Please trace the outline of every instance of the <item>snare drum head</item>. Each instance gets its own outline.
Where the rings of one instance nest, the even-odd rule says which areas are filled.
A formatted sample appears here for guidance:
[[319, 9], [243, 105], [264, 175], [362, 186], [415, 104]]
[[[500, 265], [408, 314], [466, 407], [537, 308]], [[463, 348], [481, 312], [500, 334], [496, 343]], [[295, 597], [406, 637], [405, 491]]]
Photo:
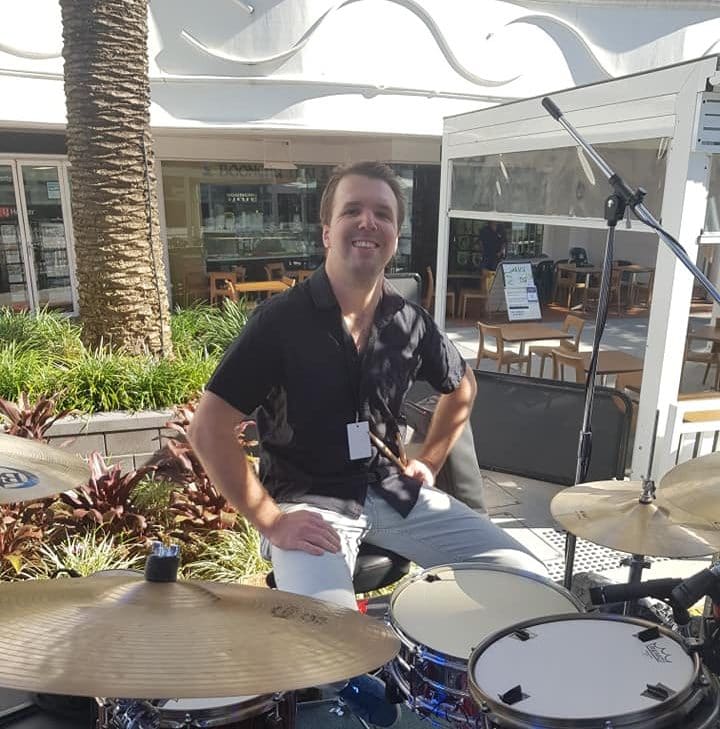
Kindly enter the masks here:
[[198, 712], [239, 706], [253, 704], [259, 695], [252, 696], [222, 697], [214, 698], [184, 699], [172, 699], [163, 702], [162, 709], [163, 712]]
[[[478, 701], [498, 704], [501, 696], [519, 685], [524, 698], [511, 704], [511, 710], [534, 718], [551, 717], [557, 719], [605, 719], [660, 708], [663, 702], [690, 688], [696, 676], [696, 665], [679, 640], [664, 632], [654, 639], [643, 641], [637, 636], [652, 624], [618, 618], [567, 615], [554, 617], [546, 621], [522, 626], [530, 637], [524, 640], [514, 632], [491, 639], [473, 654], [469, 668], [473, 693]], [[649, 694], [647, 688], [659, 684], [672, 690], [666, 699]]]
[[467, 660], [475, 647], [491, 634], [524, 620], [561, 613], [580, 612], [580, 603], [564, 589], [545, 579], [523, 572], [480, 565], [457, 564], [427, 569], [399, 587], [392, 597], [390, 611], [392, 621], [397, 630], [413, 641], [441, 653]]

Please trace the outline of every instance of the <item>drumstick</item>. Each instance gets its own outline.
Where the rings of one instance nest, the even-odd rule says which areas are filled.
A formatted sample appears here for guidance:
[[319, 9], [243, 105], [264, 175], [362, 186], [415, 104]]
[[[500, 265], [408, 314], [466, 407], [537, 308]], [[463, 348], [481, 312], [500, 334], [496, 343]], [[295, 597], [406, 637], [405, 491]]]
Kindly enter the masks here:
[[383, 441], [374, 434], [375, 433], [369, 432], [370, 438], [373, 443], [378, 449], [384, 455], [402, 470], [404, 471], [405, 467], [402, 462]]
[[404, 467], [406, 467], [408, 463], [408, 459], [403, 440], [402, 435], [398, 432], [396, 435], [396, 443], [397, 443], [400, 460]]

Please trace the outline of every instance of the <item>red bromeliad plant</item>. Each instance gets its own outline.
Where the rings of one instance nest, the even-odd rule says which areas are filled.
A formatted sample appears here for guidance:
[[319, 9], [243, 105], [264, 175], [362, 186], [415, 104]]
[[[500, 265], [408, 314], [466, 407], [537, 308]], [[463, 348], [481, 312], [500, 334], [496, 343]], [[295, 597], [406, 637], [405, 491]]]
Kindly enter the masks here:
[[0, 414], [5, 421], [3, 425], [5, 432], [11, 435], [45, 441], [47, 440], [45, 433], [58, 419], [70, 414], [72, 410], [62, 410], [56, 413], [56, 405], [63, 393], [58, 393], [48, 397], [41, 397], [32, 405], [25, 393], [20, 393], [17, 404], [4, 399], [0, 398]]
[[45, 529], [48, 525], [48, 513], [43, 502], [38, 501], [25, 504], [0, 504], [0, 574], [5, 573], [7, 565], [11, 566], [15, 574], [20, 572], [26, 561], [30, 560], [32, 555], [43, 539]]
[[[192, 402], [184, 406], [176, 408], [176, 419], [167, 423], [165, 427], [174, 432], [167, 437], [167, 443], [155, 455], [153, 461], [158, 467], [157, 476], [184, 486], [183, 490], [173, 492], [171, 496], [170, 509], [177, 531], [171, 532], [172, 536], [187, 539], [192, 532], [199, 530], [233, 528], [237, 520], [237, 513], [213, 484], [189, 442], [187, 432], [195, 413], [195, 407]], [[240, 446], [251, 448], [257, 444], [248, 438], [247, 431], [254, 421], [244, 421], [238, 428], [236, 433]]]
[[157, 469], [155, 465], [145, 465], [133, 471], [124, 473], [119, 464], [107, 466], [101, 454], [95, 452], [90, 455], [89, 461], [91, 476], [88, 484], [60, 494], [59, 499], [69, 510], [56, 514], [56, 521], [72, 529], [77, 522], [95, 524], [103, 527], [112, 533], [127, 532], [142, 536], [149, 537], [148, 531], [159, 528], [157, 524], [149, 525], [145, 517], [134, 506], [131, 498], [133, 489]]

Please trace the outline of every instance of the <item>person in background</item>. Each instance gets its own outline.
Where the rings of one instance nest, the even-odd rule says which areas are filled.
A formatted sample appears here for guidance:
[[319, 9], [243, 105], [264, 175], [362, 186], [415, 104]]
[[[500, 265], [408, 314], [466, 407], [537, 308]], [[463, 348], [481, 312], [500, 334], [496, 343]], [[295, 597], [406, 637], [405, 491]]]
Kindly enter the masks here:
[[483, 267], [489, 270], [495, 271], [499, 262], [505, 257], [506, 249], [506, 237], [504, 229], [498, 226], [497, 222], [493, 221], [489, 221], [483, 228], [480, 233], [480, 240], [482, 245]]

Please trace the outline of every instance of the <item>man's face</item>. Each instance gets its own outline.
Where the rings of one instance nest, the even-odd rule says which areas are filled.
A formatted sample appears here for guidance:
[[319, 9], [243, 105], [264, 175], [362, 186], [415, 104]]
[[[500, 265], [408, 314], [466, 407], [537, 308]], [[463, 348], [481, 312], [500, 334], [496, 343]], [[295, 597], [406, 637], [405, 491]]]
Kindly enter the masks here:
[[323, 242], [327, 252], [327, 266], [329, 271], [342, 270], [359, 280], [371, 282], [379, 277], [396, 252], [399, 232], [397, 221], [397, 201], [391, 187], [384, 181], [359, 175], [348, 175], [340, 180], [335, 192], [330, 223], [323, 226]]

